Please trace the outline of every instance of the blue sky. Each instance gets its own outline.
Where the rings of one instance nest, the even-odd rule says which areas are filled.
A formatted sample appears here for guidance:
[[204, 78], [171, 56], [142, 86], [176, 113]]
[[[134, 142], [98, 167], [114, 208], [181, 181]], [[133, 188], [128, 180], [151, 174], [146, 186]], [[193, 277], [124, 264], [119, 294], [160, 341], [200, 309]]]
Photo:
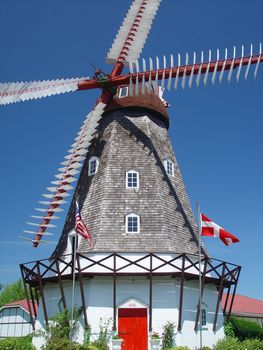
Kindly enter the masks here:
[[[198, 200], [203, 213], [240, 238], [240, 243], [226, 248], [219, 240], [208, 238], [203, 239], [211, 255], [216, 258], [243, 265], [237, 293], [263, 299], [262, 260], [263, 195], [262, 176], [262, 158], [263, 108], [262, 89], [263, 66], [255, 82], [251, 75], [246, 83], [242, 77], [238, 85], [234, 82], [212, 85], [166, 93], [165, 97], [170, 103], [170, 135], [194, 211]], [[75, 136], [85, 116], [89, 111], [100, 91], [88, 91], [62, 95], [40, 100], [0, 107], [1, 210], [0, 233], [0, 283], [10, 283], [20, 277], [18, 263], [49, 257], [55, 244], [43, 245], [36, 249], [17, 238], [27, 227], [25, 223], [29, 218], [53, 176]], [[0, 77], [1, 82], [92, 76], [91, 62], [109, 73], [112, 67], [104, 63], [104, 59], [130, 3], [130, 0], [81, 0], [77, 1], [63, 0], [28, 1], [9, 0], [1, 2], [0, 21], [1, 38]], [[237, 45], [237, 56], [243, 43], [248, 55], [250, 42], [257, 47], [262, 39], [262, 24], [263, 0], [221, 0], [220, 4], [213, 0], [163, 0], [141, 57], [151, 57], [189, 52], [191, 58], [194, 50], [200, 55], [201, 50], [205, 51], [228, 48], [232, 52], [233, 46]], [[54, 238], [58, 239], [64, 217], [63, 215]]]

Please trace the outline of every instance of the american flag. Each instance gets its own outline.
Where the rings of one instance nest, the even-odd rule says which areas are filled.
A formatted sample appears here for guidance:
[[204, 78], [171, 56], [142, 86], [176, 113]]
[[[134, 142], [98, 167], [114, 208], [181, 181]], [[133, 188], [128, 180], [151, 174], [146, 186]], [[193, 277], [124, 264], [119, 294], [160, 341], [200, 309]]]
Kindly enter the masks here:
[[92, 246], [92, 238], [89, 232], [89, 231], [83, 221], [80, 214], [78, 202], [76, 200], [76, 207], [75, 224], [75, 230], [77, 234], [79, 234], [85, 239], [89, 242], [90, 246]]

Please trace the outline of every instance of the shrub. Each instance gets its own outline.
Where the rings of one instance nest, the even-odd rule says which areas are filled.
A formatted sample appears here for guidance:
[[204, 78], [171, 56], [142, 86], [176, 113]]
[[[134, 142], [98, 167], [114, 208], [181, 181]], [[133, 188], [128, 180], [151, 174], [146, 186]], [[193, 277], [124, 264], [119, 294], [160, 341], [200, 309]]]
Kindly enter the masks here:
[[263, 341], [262, 341], [258, 339], [249, 339], [242, 342], [242, 349], [245, 350], [263, 350]]
[[170, 349], [171, 350], [191, 350], [186, 346], [176, 346]]
[[[45, 339], [46, 343], [42, 346], [41, 350], [58, 350], [65, 349], [69, 348], [69, 336], [71, 331], [72, 340], [77, 335], [79, 326], [78, 320], [82, 312], [82, 308], [77, 308], [79, 309], [74, 309], [73, 316], [73, 320], [72, 329], [70, 326], [71, 313], [66, 309], [57, 314], [51, 318], [52, 322], [50, 322], [49, 327], [44, 334]], [[72, 347], [73, 350], [77, 350], [78, 344], [73, 342]], [[43, 335], [43, 332], [40, 332], [39, 335]]]
[[[64, 337], [62, 338], [56, 338], [52, 340], [53, 341], [49, 343], [44, 346], [43, 350], [65, 350], [69, 349], [69, 339], [68, 339]], [[101, 348], [95, 346], [90, 344], [78, 344], [74, 342], [72, 344], [72, 350], [101, 350]], [[19, 350], [21, 349], [17, 349], [15, 350]], [[28, 349], [23, 349], [26, 350]]]
[[169, 322], [167, 322], [164, 327], [163, 337], [162, 346], [162, 350], [168, 350], [173, 348], [174, 344], [174, 330], [175, 326], [173, 323]]
[[35, 350], [35, 348], [32, 344], [32, 338], [31, 336], [27, 336], [25, 337], [17, 338], [13, 338], [11, 337], [0, 340], [0, 350]]
[[92, 342], [91, 345], [92, 347], [93, 345], [94, 349], [104, 350], [108, 350], [109, 348], [107, 344], [107, 343], [99, 341], [99, 340]]
[[226, 336], [229, 337], [233, 337], [235, 336], [234, 329], [233, 325], [231, 321], [225, 321], [224, 324], [224, 331]]
[[[69, 349], [69, 339], [63, 337], [61, 338], [53, 338], [49, 341], [43, 346], [40, 348], [43, 350], [54, 350]], [[74, 344], [72, 344], [72, 350], [76, 350], [76, 345]]]
[[252, 339], [257, 338], [261, 340], [263, 340], [263, 329], [260, 325], [255, 322], [249, 321], [242, 319], [235, 318], [231, 318], [230, 321], [231, 322], [233, 327], [234, 335], [236, 337], [240, 340]]
[[88, 345], [90, 344], [91, 332], [91, 326], [88, 324], [89, 325], [85, 326], [84, 331], [84, 339], [83, 344], [88, 344]]
[[84, 344], [83, 345], [79, 345], [77, 348], [77, 350], [101, 350], [97, 347], [95, 346], [88, 344], [90, 345]]
[[202, 349], [203, 350], [213, 350], [211, 348], [207, 346], [203, 346]]
[[237, 338], [231, 337], [227, 337], [223, 339], [218, 341], [216, 345], [214, 346], [214, 350], [241, 350], [241, 344]]
[[14, 283], [5, 285], [3, 286], [1, 291], [0, 294], [0, 307], [8, 303], [23, 299], [25, 298], [25, 293], [22, 281], [20, 278], [19, 280]]
[[104, 323], [101, 318], [99, 327], [100, 329], [98, 337], [98, 339], [90, 344], [96, 347], [100, 350], [108, 350], [109, 348], [107, 344], [108, 340], [110, 336], [110, 331], [112, 320], [110, 319]]

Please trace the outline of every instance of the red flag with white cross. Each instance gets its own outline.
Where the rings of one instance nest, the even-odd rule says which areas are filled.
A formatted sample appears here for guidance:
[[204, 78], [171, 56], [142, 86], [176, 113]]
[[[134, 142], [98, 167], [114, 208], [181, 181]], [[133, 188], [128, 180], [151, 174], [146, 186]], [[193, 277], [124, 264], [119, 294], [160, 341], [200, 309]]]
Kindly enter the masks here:
[[203, 214], [201, 214], [201, 235], [204, 236], [216, 237], [220, 238], [223, 243], [228, 246], [228, 245], [239, 242], [239, 239], [232, 234], [228, 232], [223, 228], [218, 225], [206, 216]]

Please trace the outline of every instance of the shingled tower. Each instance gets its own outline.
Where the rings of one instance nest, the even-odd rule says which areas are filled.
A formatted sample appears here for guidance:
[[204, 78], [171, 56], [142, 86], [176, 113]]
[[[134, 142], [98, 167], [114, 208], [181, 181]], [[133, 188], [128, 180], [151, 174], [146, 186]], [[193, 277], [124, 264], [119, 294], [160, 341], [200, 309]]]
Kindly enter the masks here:
[[[84, 253], [91, 251], [106, 252], [172, 252], [198, 254], [197, 233], [195, 221], [171, 143], [168, 136], [168, 126], [169, 122], [164, 101], [158, 97], [158, 87], [142, 95], [132, 97], [128, 96], [120, 97], [126, 87], [121, 87], [105, 112], [97, 132], [94, 136], [89, 151], [89, 156], [85, 161], [60, 240], [54, 254], [56, 257], [66, 253], [69, 232], [75, 227], [75, 199], [79, 201], [82, 217], [90, 231], [93, 238], [93, 245], [92, 249], [86, 240], [82, 239], [77, 252]], [[136, 227], [129, 226], [129, 219]]]

